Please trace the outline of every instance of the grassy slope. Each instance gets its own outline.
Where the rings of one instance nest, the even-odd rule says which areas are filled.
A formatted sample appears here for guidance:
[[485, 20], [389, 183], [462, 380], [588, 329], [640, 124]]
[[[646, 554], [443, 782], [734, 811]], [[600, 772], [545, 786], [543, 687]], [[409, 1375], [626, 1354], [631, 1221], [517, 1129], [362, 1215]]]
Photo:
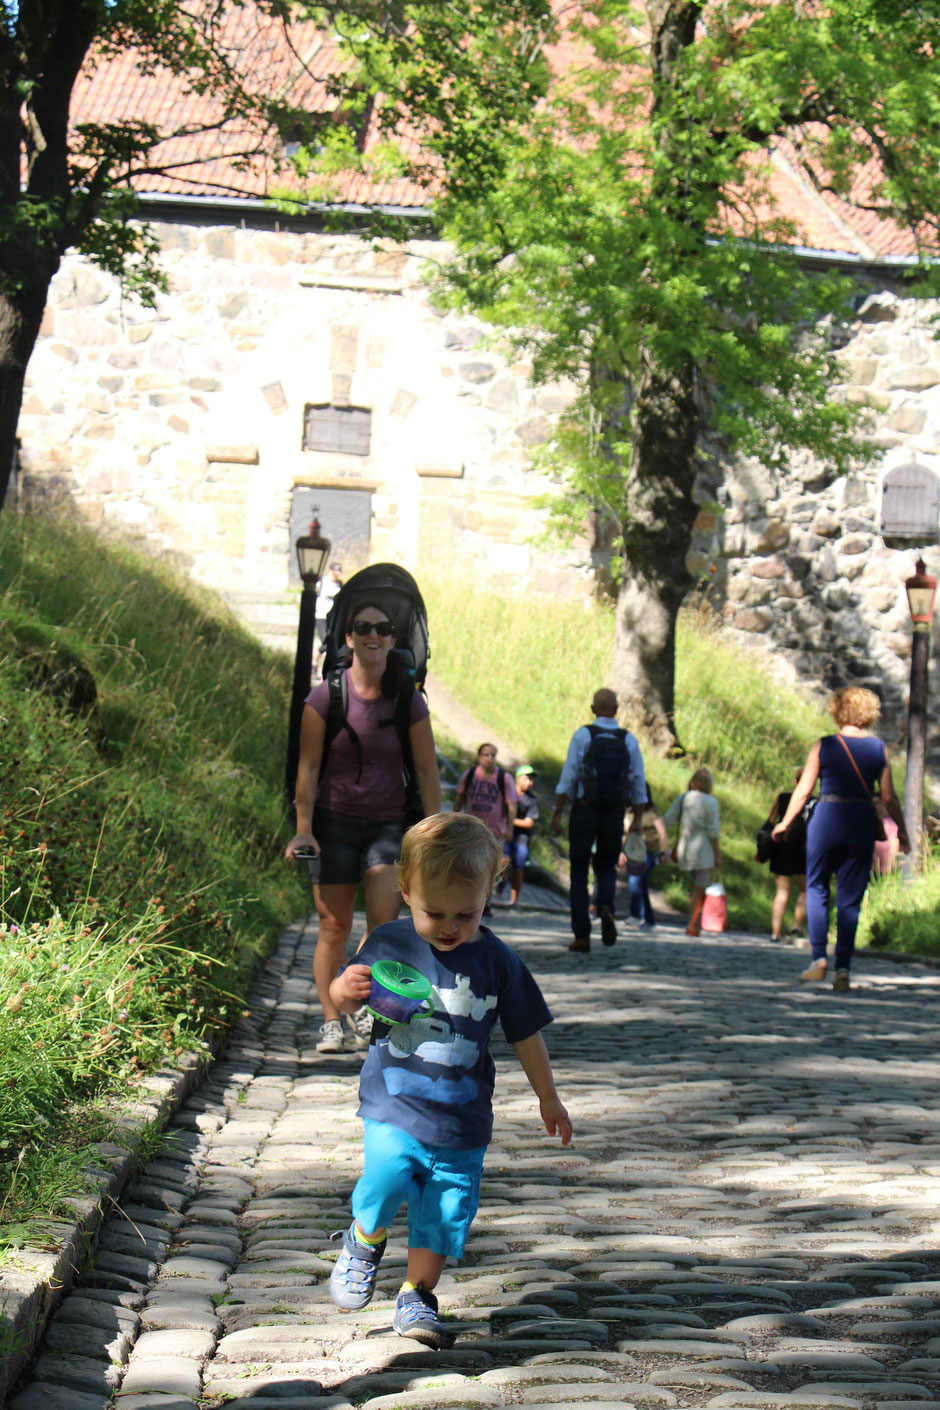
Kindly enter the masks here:
[[[725, 638], [716, 617], [706, 609], [682, 614], [678, 644], [677, 730], [689, 757], [680, 761], [664, 759], [644, 750], [651, 791], [663, 810], [685, 786], [691, 769], [704, 762], [714, 771], [722, 818], [723, 875], [729, 898], [729, 924], [768, 932], [773, 886], [767, 868], [753, 863], [754, 837], [777, 792], [788, 787], [812, 740], [833, 727], [830, 718], [813, 699], [776, 681], [769, 658]], [[591, 718], [589, 707], [594, 689], [606, 681], [614, 637], [612, 610], [544, 599], [516, 599], [470, 588], [463, 581], [441, 578], [421, 581], [430, 617], [434, 669], [454, 694], [549, 776], [558, 777], [573, 726]], [[871, 887], [860, 930], [860, 943], [892, 944], [901, 949], [940, 953], [940, 867], [930, 862], [924, 880], [902, 895], [896, 876]], [[671, 867], [653, 875], [675, 904], [684, 905], [685, 886]], [[435, 628], [435, 622], [447, 620], [447, 632]]]
[[106, 1131], [105, 1106], [169, 1048], [190, 1047], [239, 1011], [249, 976], [285, 921], [307, 906], [306, 892], [280, 855], [283, 742], [290, 682], [286, 661], [263, 651], [217, 601], [149, 560], [75, 525], [7, 514], [0, 515], [0, 714], [4, 745], [0, 763], [0, 1222], [22, 1233], [35, 1213], [52, 1212], [86, 1141]]
[[[263, 651], [216, 601], [151, 561], [75, 525], [0, 514], [0, 1091], [0, 1218], [8, 1243], [35, 1236], [35, 1218], [58, 1211], [61, 1197], [74, 1191], [85, 1144], [107, 1133], [107, 1106], [169, 1049], [190, 1047], [238, 1013], [249, 976], [284, 921], [308, 906], [307, 890], [280, 858], [283, 737], [290, 684], [288, 662]], [[436, 670], [468, 707], [523, 750], [546, 775], [558, 774], [573, 724], [588, 717], [591, 692], [606, 677], [614, 631], [609, 610], [479, 593], [465, 582], [426, 582]], [[689, 751], [716, 769], [732, 923], [767, 928], [770, 878], [752, 863], [752, 837], [767, 807], [826, 720], [812, 704], [775, 684], [757, 656], [727, 646], [705, 617], [685, 618], [680, 638], [678, 728]], [[900, 896], [895, 878], [874, 889], [862, 930], [901, 948], [940, 950], [940, 878], [935, 867], [921, 886]], [[660, 759], [647, 752], [651, 787], [663, 805], [683, 788], [690, 764]], [[684, 894], [673, 872], [660, 878], [677, 900]]]

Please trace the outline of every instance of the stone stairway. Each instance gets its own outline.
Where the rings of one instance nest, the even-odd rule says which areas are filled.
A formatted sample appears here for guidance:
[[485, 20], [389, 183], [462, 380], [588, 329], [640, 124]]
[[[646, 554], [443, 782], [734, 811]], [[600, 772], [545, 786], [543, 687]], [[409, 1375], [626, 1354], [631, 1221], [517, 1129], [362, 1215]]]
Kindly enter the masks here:
[[254, 589], [230, 589], [221, 593], [224, 599], [244, 625], [268, 648], [285, 652], [293, 657], [295, 651], [299, 617], [299, 594], [288, 590], [277, 592], [258, 588]]

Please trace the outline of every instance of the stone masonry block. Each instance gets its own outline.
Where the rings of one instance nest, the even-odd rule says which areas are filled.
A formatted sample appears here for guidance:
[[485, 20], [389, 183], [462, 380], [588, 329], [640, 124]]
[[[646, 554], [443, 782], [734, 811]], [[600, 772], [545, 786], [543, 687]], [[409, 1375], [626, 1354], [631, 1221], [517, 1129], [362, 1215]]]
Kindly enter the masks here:
[[355, 327], [335, 326], [331, 331], [330, 372], [336, 374], [353, 374], [356, 369], [358, 350], [359, 329]]

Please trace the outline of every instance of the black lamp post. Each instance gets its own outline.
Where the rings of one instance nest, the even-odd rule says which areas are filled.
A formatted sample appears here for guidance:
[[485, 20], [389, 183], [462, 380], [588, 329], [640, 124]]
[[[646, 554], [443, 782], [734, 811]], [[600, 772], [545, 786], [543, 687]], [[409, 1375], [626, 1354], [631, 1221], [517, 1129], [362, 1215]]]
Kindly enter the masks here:
[[285, 775], [285, 803], [289, 814], [293, 815], [295, 789], [300, 750], [300, 728], [304, 702], [310, 690], [315, 629], [317, 585], [323, 573], [331, 548], [330, 541], [321, 536], [319, 521], [314, 516], [307, 534], [297, 539], [296, 544], [299, 571], [303, 586], [301, 598], [292, 692], [289, 719]]
[[918, 558], [915, 574], [906, 580], [905, 585], [913, 626], [909, 699], [907, 760], [904, 799], [904, 812], [912, 848], [902, 867], [905, 879], [909, 878], [919, 867], [922, 839], [928, 676], [931, 622], [937, 579], [927, 574], [924, 560]]

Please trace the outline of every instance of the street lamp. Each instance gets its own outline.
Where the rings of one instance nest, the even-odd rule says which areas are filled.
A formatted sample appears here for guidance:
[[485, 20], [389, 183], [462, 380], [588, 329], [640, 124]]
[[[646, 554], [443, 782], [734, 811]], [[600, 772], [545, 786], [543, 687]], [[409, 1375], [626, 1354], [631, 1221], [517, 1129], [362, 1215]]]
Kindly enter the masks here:
[[296, 548], [299, 572], [303, 585], [301, 598], [292, 692], [290, 706], [284, 788], [285, 804], [289, 814], [293, 814], [295, 788], [300, 752], [300, 731], [304, 702], [310, 690], [315, 629], [317, 585], [323, 573], [331, 548], [330, 541], [321, 536], [319, 520], [314, 516], [307, 533], [296, 540]]
[[906, 580], [905, 586], [912, 622], [912, 645], [909, 699], [907, 761], [904, 798], [904, 812], [912, 847], [903, 867], [905, 880], [919, 867], [922, 828], [929, 656], [931, 623], [937, 579], [927, 574], [924, 560], [918, 559], [914, 575]]

